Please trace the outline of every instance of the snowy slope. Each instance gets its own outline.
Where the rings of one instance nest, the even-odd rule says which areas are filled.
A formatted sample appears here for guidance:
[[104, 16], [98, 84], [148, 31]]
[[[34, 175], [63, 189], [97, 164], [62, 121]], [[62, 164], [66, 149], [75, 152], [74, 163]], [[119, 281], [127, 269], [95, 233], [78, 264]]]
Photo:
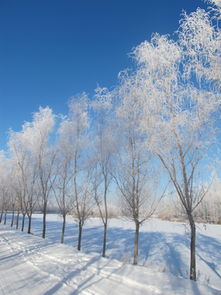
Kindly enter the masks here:
[[[145, 266], [140, 265], [135, 267], [129, 264], [125, 264], [125, 258], [121, 262], [114, 246], [118, 245], [118, 252], [129, 250], [124, 243], [130, 245], [130, 237], [133, 225], [120, 220], [111, 220], [109, 233], [108, 254], [110, 258], [104, 259], [97, 253], [91, 253], [99, 249], [97, 241], [102, 231], [98, 220], [91, 220], [85, 229], [83, 242], [85, 252], [78, 252], [70, 245], [62, 245], [56, 242], [59, 237], [60, 224], [58, 216], [52, 215], [49, 217], [48, 228], [49, 238], [44, 240], [39, 237], [13, 230], [8, 226], [0, 225], [0, 294], [36, 294], [40, 295], [61, 294], [163, 294], [206, 294], [221, 294], [220, 280], [220, 228], [208, 224], [206, 229], [202, 228], [206, 233], [202, 236], [207, 240], [201, 242], [200, 255], [198, 259], [199, 267], [204, 274], [211, 270], [210, 278], [213, 278], [213, 283], [204, 280], [204, 284], [195, 283], [172, 275], [173, 271], [167, 265], [168, 261], [174, 264], [174, 268], [181, 265], [181, 259], [187, 266], [189, 261], [185, 261], [189, 253], [180, 240], [172, 247], [171, 234], [177, 234], [185, 236], [185, 227], [178, 223], [169, 223], [153, 219], [142, 228], [141, 241], [142, 243], [142, 234], [150, 234], [146, 237], [155, 239], [158, 232], [158, 242], [156, 246], [149, 249], [148, 255], [149, 259], [144, 260], [143, 254], [145, 246], [141, 243], [141, 261]], [[35, 216], [33, 227], [33, 233], [38, 234], [40, 230], [39, 216]], [[114, 233], [122, 234], [122, 239], [114, 239], [116, 243], [110, 241]], [[66, 242], [71, 243], [70, 233], [68, 228]], [[217, 251], [213, 253], [214, 239], [217, 243]], [[96, 245], [89, 251], [85, 250], [91, 243]], [[90, 241], [86, 239], [86, 234], [91, 232]], [[210, 283], [214, 288], [208, 287], [205, 283]], [[73, 220], [69, 220], [73, 230]], [[204, 247], [210, 250], [203, 253]], [[177, 257], [178, 253], [182, 257]], [[176, 274], [181, 277], [180, 273]]]

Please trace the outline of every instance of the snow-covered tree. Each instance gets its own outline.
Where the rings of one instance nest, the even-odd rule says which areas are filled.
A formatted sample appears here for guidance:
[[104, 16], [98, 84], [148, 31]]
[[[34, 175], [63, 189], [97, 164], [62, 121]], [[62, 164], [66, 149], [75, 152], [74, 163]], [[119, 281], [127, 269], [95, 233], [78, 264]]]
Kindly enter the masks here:
[[146, 133], [146, 147], [159, 158], [169, 177], [177, 193], [188, 218], [191, 231], [190, 254], [190, 279], [196, 280], [196, 269], [195, 248], [196, 230], [194, 218], [194, 211], [203, 199], [207, 191], [206, 187], [199, 177], [203, 167], [205, 157], [211, 144], [215, 138], [214, 122], [220, 103], [220, 89], [217, 85], [217, 74], [219, 77], [220, 53], [220, 29], [213, 22], [208, 12], [198, 10], [189, 16], [184, 15], [179, 31], [179, 41], [174, 41], [167, 36], [154, 35], [150, 42], [146, 41], [137, 46], [133, 52], [137, 68], [125, 80], [123, 87], [127, 87], [128, 96], [133, 91], [136, 99], [140, 101], [140, 129]]
[[[60, 140], [59, 138], [60, 146], [63, 150], [64, 166], [62, 169], [62, 180], [66, 179], [66, 183], [63, 182], [63, 187], [71, 185], [70, 193], [71, 199], [71, 213], [77, 220], [79, 229], [77, 250], [81, 250], [81, 246], [82, 232], [84, 224], [90, 210], [90, 195], [88, 194], [87, 183], [87, 174], [88, 174], [86, 162], [86, 152], [88, 148], [89, 141], [88, 140], [89, 116], [88, 111], [88, 99], [87, 94], [83, 93], [72, 98], [69, 103], [69, 112], [68, 116], [64, 118], [59, 129]], [[64, 206], [63, 200], [67, 200], [67, 195], [63, 197], [61, 196], [62, 203]], [[66, 208], [67, 210], [67, 203], [65, 203]]]
[[[36, 162], [34, 162], [33, 155], [30, 149], [28, 139], [26, 133], [26, 124], [24, 124], [21, 132], [10, 132], [9, 146], [11, 153], [11, 157], [13, 168], [13, 179], [12, 186], [18, 211], [18, 215], [21, 209], [23, 217], [22, 226], [22, 232], [24, 229], [24, 223], [25, 215], [27, 215], [29, 220], [28, 225], [28, 233], [31, 233], [31, 228], [32, 216], [37, 200], [36, 184], [37, 176], [37, 169]], [[18, 216], [17, 217], [17, 223], [18, 221]]]
[[117, 132], [117, 137], [118, 147], [115, 161], [114, 178], [120, 193], [121, 199], [121, 208], [123, 216], [131, 220], [135, 223], [134, 254], [133, 264], [137, 264], [138, 258], [139, 230], [143, 223], [154, 213], [160, 198], [160, 196], [157, 201], [156, 195], [153, 191], [153, 185], [157, 185], [154, 179], [156, 180], [156, 173], [154, 176], [154, 168], [152, 156], [145, 146], [145, 137], [142, 133], [139, 127], [140, 113], [141, 105], [140, 105], [133, 88], [128, 89], [128, 84], [123, 82], [119, 93], [121, 101], [116, 110]]
[[10, 188], [9, 177], [11, 170], [10, 160], [9, 159], [5, 157], [4, 153], [1, 152], [0, 155], [0, 204], [1, 208], [0, 219], [0, 224], [3, 220], [3, 215], [4, 217], [4, 224], [6, 224], [7, 218], [7, 213], [10, 207]]
[[61, 243], [65, 242], [64, 241], [64, 237], [66, 224], [66, 220], [67, 214], [69, 214], [73, 205], [73, 200], [71, 196], [72, 194], [72, 183], [71, 181], [73, 177], [72, 164], [72, 154], [70, 151], [70, 145], [66, 146], [66, 135], [63, 139], [63, 135], [61, 132], [57, 145], [57, 152], [56, 163], [57, 175], [56, 180], [52, 189], [53, 189], [54, 195], [59, 209], [59, 213], [60, 213], [63, 219], [62, 231], [61, 236]]
[[115, 150], [115, 144], [113, 134], [113, 130], [111, 121], [113, 120], [112, 115], [112, 94], [105, 88], [96, 88], [95, 100], [93, 104], [94, 115], [96, 120], [95, 122], [94, 135], [93, 168], [93, 185], [94, 195], [95, 201], [97, 205], [100, 217], [102, 221], [104, 229], [103, 241], [102, 256], [105, 257], [106, 253], [107, 231], [109, 215], [109, 199], [108, 195], [110, 186], [112, 179], [112, 166], [113, 154]]
[[24, 218], [27, 213], [29, 220], [29, 226], [28, 230], [30, 233], [31, 223], [31, 218], [36, 201], [36, 197], [38, 197], [38, 201], [41, 205], [43, 213], [43, 222], [42, 237], [45, 238], [46, 228], [46, 215], [48, 202], [55, 176], [53, 171], [55, 159], [55, 153], [49, 144], [49, 135], [52, 131], [55, 121], [55, 117], [52, 111], [49, 107], [43, 108], [39, 107], [39, 112], [33, 113], [33, 122], [26, 122], [23, 124], [21, 132], [11, 132], [9, 144], [11, 150], [14, 158], [14, 160], [18, 167], [18, 183], [19, 185], [17, 193], [20, 198], [20, 207], [23, 215], [22, 230], [24, 225]]
[[185, 71], [187, 77], [192, 75], [197, 81], [206, 87], [208, 86], [220, 91], [221, 87], [221, 48], [220, 44], [221, 40], [221, 32], [220, 28], [221, 14], [221, 2], [218, 0], [211, 0], [209, 1], [212, 5], [208, 11], [199, 8], [190, 14], [184, 13], [181, 22], [179, 30], [179, 42], [183, 49], [185, 61]]
[[47, 208], [49, 199], [56, 176], [54, 171], [56, 154], [54, 149], [49, 143], [49, 136], [53, 129], [55, 122], [55, 116], [50, 108], [46, 107], [47, 108], [39, 108], [39, 112], [34, 113], [33, 120], [28, 130], [32, 133], [32, 147], [34, 159], [36, 163], [37, 169], [37, 182], [39, 191], [39, 195], [42, 209], [43, 213], [43, 220], [42, 237], [45, 238], [46, 234], [46, 222]]

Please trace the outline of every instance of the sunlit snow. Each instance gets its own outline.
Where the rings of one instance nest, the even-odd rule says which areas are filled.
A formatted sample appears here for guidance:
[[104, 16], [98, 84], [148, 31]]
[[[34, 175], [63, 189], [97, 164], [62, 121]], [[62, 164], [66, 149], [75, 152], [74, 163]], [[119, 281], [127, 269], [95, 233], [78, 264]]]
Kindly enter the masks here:
[[61, 218], [57, 215], [53, 214], [48, 215], [46, 240], [41, 238], [41, 215], [36, 213], [33, 217], [32, 236], [11, 228], [9, 225], [0, 225], [0, 294], [12, 294], [21, 295], [30, 294], [34, 295], [69, 294], [126, 294], [161, 294], [165, 295], [180, 294], [196, 295], [203, 294], [221, 294], [221, 269], [220, 265], [221, 257], [221, 225], [198, 224], [197, 247], [197, 257], [198, 283], [193, 282], [188, 279], [189, 251], [188, 249], [189, 243], [188, 227], [183, 223], [164, 221], [157, 219], [152, 219], [141, 228], [139, 266], [134, 266], [130, 263], [133, 251], [133, 223], [120, 219], [111, 219], [109, 224], [107, 250], [107, 258], [101, 258], [100, 254], [102, 249], [102, 226], [99, 220], [95, 218], [88, 221], [83, 232], [82, 252], [76, 251], [77, 237], [77, 226], [72, 218], [68, 218], [64, 245], [59, 243], [62, 224]]

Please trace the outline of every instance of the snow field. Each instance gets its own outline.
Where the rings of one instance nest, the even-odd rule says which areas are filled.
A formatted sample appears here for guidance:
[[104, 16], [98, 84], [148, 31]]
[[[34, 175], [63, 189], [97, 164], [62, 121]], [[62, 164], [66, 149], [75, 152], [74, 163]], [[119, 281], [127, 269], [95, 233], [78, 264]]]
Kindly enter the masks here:
[[198, 284], [182, 278], [188, 278], [189, 253], [188, 246], [188, 228], [183, 224], [152, 219], [141, 228], [139, 265], [135, 267], [130, 264], [133, 248], [133, 224], [127, 221], [119, 219], [112, 219], [109, 224], [107, 251], [107, 258], [100, 257], [102, 238], [102, 226], [99, 219], [90, 219], [83, 230], [82, 253], [75, 250], [77, 235], [77, 226], [72, 218], [68, 217], [67, 229], [65, 237], [65, 245], [60, 245], [61, 218], [57, 215], [47, 215], [47, 237], [44, 241], [40, 236], [41, 232], [41, 216], [37, 214], [33, 216], [33, 226], [32, 231], [34, 235], [29, 235], [2, 225], [0, 227], [0, 286], [1, 294], [34, 294], [38, 295], [65, 294], [176, 294], [221, 294], [221, 270], [220, 266], [221, 258], [221, 227], [214, 225], [198, 225], [197, 246], [197, 252]]

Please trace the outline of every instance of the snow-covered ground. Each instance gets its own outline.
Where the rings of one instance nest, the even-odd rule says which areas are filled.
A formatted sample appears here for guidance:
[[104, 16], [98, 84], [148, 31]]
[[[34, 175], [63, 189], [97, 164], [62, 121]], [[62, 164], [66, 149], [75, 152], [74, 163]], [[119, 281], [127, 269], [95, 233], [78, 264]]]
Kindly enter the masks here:
[[141, 228], [140, 241], [139, 266], [130, 265], [133, 249], [133, 242], [134, 228], [133, 223], [120, 219], [112, 219], [109, 224], [107, 250], [107, 258], [100, 258], [102, 247], [102, 226], [99, 219], [90, 219], [85, 226], [83, 233], [82, 246], [82, 252], [75, 250], [77, 243], [77, 226], [72, 218], [68, 218], [65, 240], [65, 245], [59, 244], [62, 221], [58, 215], [50, 214], [47, 218], [47, 237], [44, 241], [41, 237], [41, 214], [34, 214], [32, 230], [34, 235], [29, 235], [13, 229], [8, 225], [0, 225], [0, 294], [13, 294], [17, 295], [24, 294], [41, 295], [62, 294], [109, 294], [113, 295], [124, 294], [160, 294], [164, 295], [181, 294], [191, 295], [208, 294], [221, 294], [221, 225], [197, 225], [197, 257], [198, 283], [192, 282], [188, 279], [189, 255], [189, 238], [188, 227], [183, 223], [163, 221], [158, 219], [151, 219]]

